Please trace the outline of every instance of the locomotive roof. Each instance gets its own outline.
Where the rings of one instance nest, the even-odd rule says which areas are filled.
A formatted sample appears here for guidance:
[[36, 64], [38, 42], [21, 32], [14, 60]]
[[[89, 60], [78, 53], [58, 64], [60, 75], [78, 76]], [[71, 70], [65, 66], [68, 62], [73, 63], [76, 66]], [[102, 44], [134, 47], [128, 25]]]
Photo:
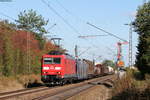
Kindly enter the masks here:
[[67, 56], [65, 57], [69, 59], [74, 59], [76, 58], [71, 55], [67, 53], [65, 53], [58, 51], [52, 51], [50, 52], [44, 56], [48, 55], [46, 56], [51, 55], [58, 56], [63, 55]]
[[47, 54], [52, 55], [63, 55], [64, 53], [60, 51], [56, 50], [52, 50], [54, 51], [51, 51]]

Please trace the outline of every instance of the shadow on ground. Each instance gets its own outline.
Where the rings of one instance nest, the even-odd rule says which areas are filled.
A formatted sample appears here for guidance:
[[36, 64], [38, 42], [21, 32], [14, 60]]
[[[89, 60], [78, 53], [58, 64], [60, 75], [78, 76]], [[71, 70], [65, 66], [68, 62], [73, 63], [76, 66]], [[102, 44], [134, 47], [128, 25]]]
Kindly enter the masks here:
[[36, 80], [34, 82], [30, 82], [30, 81], [24, 85], [26, 88], [30, 88], [37, 87], [44, 86], [44, 84], [39, 82]]

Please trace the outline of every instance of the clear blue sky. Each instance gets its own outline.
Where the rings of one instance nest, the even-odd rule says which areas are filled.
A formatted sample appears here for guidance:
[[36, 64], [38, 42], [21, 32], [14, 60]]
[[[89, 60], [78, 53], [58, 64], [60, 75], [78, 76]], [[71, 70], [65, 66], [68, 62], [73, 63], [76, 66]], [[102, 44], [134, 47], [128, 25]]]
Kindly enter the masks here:
[[[117, 43], [119, 40], [110, 36], [99, 37], [83, 39], [78, 38], [79, 35], [95, 35], [106, 34], [86, 24], [86, 22], [89, 22], [112, 33], [113, 33], [118, 36], [127, 40], [128, 40], [129, 27], [123, 24], [130, 23], [132, 19], [133, 21], [135, 18], [134, 16], [139, 5], [142, 5], [143, 1], [144, 0], [44, 0], [46, 1], [66, 20], [76, 30], [78, 31], [78, 33], [71, 29], [68, 25], [64, 23], [64, 21], [53, 12], [40, 0], [12, 0], [13, 2], [4, 3], [0, 3], [0, 13], [3, 13], [17, 20], [17, 16], [21, 11], [25, 10], [32, 9], [36, 10], [38, 14], [41, 14], [44, 18], [49, 19], [49, 23], [47, 27], [45, 28], [47, 28], [56, 23], [57, 25], [52, 29], [49, 31], [54, 34], [52, 35], [57, 35], [54, 37], [59, 37], [63, 38], [62, 44], [65, 49], [69, 50], [67, 51], [73, 55], [74, 55], [74, 46], [77, 44], [79, 47], [79, 52], [84, 52], [87, 48], [91, 48], [80, 57], [85, 58], [91, 59], [94, 57], [102, 56], [97, 60], [110, 59], [116, 59], [113, 52], [117, 53]], [[136, 33], [133, 33], [133, 58], [135, 61], [136, 47], [138, 41], [138, 37]], [[123, 45], [123, 53], [124, 59], [127, 65], [128, 63], [128, 45]], [[8, 19], [11, 21], [14, 21], [2, 15], [0, 15], [1, 20], [2, 19]], [[65, 9], [62, 8], [64, 7]]]

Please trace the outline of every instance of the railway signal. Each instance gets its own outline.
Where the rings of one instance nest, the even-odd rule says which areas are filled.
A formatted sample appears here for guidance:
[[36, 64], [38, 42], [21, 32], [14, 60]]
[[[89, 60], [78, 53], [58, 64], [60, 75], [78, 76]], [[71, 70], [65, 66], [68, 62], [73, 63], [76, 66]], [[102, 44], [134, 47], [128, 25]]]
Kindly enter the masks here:
[[128, 44], [128, 42], [119, 42], [117, 43], [118, 47], [117, 58], [117, 64], [116, 62], [117, 66], [118, 67], [120, 68], [124, 66], [124, 63], [122, 59], [122, 47], [120, 46]]

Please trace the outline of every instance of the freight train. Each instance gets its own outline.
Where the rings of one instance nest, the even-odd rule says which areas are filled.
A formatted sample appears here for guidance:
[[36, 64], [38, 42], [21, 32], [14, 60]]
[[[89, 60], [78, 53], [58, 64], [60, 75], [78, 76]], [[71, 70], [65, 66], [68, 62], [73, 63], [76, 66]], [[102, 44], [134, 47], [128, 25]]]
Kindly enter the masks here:
[[66, 82], [70, 82], [80, 80], [84, 80], [89, 78], [92, 77], [101, 75], [106, 74], [106, 70], [105, 67], [98, 65], [95, 67], [93, 64], [86, 60], [82, 59], [74, 59], [76, 58], [68, 54], [59, 52], [57, 51], [53, 51], [49, 53], [42, 56], [41, 73], [41, 80], [45, 83], [54, 84], [58, 83], [61, 84], [65, 84]]

